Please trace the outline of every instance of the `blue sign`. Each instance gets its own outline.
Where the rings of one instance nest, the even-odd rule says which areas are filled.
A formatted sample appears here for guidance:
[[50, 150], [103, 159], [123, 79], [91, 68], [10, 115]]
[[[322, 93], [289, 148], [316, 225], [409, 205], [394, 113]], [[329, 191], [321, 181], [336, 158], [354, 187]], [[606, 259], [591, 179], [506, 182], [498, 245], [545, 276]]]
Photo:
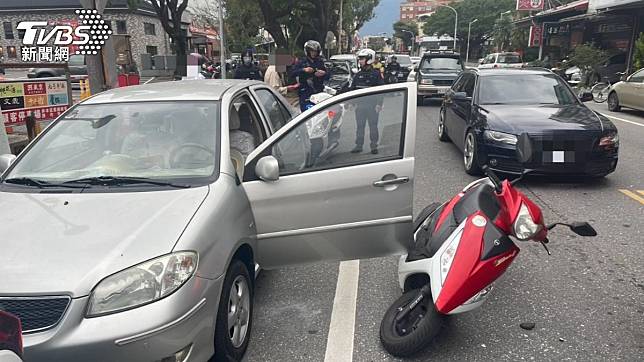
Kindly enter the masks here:
[[57, 94], [49, 94], [48, 97], [49, 105], [67, 105], [68, 103], [68, 98], [66, 93], [61, 93]]

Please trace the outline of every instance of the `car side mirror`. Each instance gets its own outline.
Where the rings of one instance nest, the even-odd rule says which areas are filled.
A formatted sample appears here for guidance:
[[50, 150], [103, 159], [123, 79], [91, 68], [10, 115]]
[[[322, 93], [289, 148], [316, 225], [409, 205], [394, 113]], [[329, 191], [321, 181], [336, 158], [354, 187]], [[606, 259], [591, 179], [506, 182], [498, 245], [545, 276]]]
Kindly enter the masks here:
[[468, 97], [466, 93], [467, 92], [456, 92], [454, 93], [453, 94], [452, 99], [456, 101], [471, 101], [472, 97]]
[[279, 164], [277, 159], [274, 156], [271, 155], [260, 158], [255, 167], [255, 173], [261, 180], [269, 182], [273, 181], [277, 181], [279, 178]]
[[627, 81], [631, 78], [626, 76], [627, 75], [623, 75], [621, 76], [620, 77], [620, 81]]
[[414, 66], [413, 69], [415, 72], [418, 72], [419, 68], [418, 66]]
[[4, 155], [0, 155], [0, 174], [1, 174], [8, 169], [13, 162], [17, 157], [15, 155], [11, 154], [2, 154]]
[[482, 65], [483, 63], [484, 65], [484, 59], [479, 59], [478, 63]]
[[587, 222], [574, 222], [569, 225], [570, 230], [576, 234], [582, 236], [596, 236], [597, 234], [596, 230]]
[[582, 102], [587, 102], [592, 101], [594, 97], [593, 96], [592, 92], [586, 91], [585, 91], [581, 93], [580, 92], [579, 97]]

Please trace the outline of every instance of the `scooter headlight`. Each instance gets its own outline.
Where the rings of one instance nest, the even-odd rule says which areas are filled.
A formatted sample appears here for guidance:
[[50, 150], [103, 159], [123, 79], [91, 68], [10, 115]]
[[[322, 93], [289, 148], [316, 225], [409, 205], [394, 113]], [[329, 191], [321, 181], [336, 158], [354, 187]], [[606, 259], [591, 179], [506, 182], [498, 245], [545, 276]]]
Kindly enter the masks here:
[[324, 113], [312, 119], [307, 123], [307, 127], [309, 135], [309, 138], [313, 139], [318, 138], [324, 137], [330, 122], [330, 120], [326, 113]]
[[456, 253], [462, 234], [462, 229], [450, 242], [445, 250], [441, 255], [440, 260], [440, 265], [441, 285], [443, 285], [450, 269]]
[[525, 203], [522, 203], [516, 220], [513, 226], [515, 236], [520, 240], [527, 240], [533, 237], [538, 233], [540, 229], [539, 225], [535, 223]]

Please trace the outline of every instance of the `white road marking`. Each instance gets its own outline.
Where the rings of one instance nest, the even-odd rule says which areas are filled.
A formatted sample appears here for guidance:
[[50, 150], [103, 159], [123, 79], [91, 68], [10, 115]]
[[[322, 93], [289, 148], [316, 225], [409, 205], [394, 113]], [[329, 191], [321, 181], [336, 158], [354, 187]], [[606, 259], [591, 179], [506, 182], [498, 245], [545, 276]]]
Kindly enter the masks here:
[[611, 119], [612, 119], [628, 123], [636, 125], [643, 127], [644, 127], [644, 124], [643, 124], [636, 122], [628, 120], [621, 118], [616, 117], [608, 115], [604, 113], [601, 113], [605, 116]]
[[143, 83], [143, 84], [147, 84], [156, 78], [157, 77], [153, 77], [151, 78]]
[[340, 262], [339, 270], [330, 324], [324, 362], [351, 362], [353, 355], [354, 336], [356, 308], [359, 278], [359, 260], [352, 260]]

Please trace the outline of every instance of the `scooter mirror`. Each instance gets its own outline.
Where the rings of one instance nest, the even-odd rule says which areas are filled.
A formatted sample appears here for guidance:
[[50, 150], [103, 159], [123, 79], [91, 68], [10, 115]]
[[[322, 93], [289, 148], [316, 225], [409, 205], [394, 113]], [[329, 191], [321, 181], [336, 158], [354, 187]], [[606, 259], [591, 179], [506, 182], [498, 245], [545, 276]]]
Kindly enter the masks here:
[[578, 235], [583, 236], [596, 236], [597, 234], [596, 230], [587, 222], [574, 222], [569, 225], [569, 226], [571, 230], [572, 231]]

